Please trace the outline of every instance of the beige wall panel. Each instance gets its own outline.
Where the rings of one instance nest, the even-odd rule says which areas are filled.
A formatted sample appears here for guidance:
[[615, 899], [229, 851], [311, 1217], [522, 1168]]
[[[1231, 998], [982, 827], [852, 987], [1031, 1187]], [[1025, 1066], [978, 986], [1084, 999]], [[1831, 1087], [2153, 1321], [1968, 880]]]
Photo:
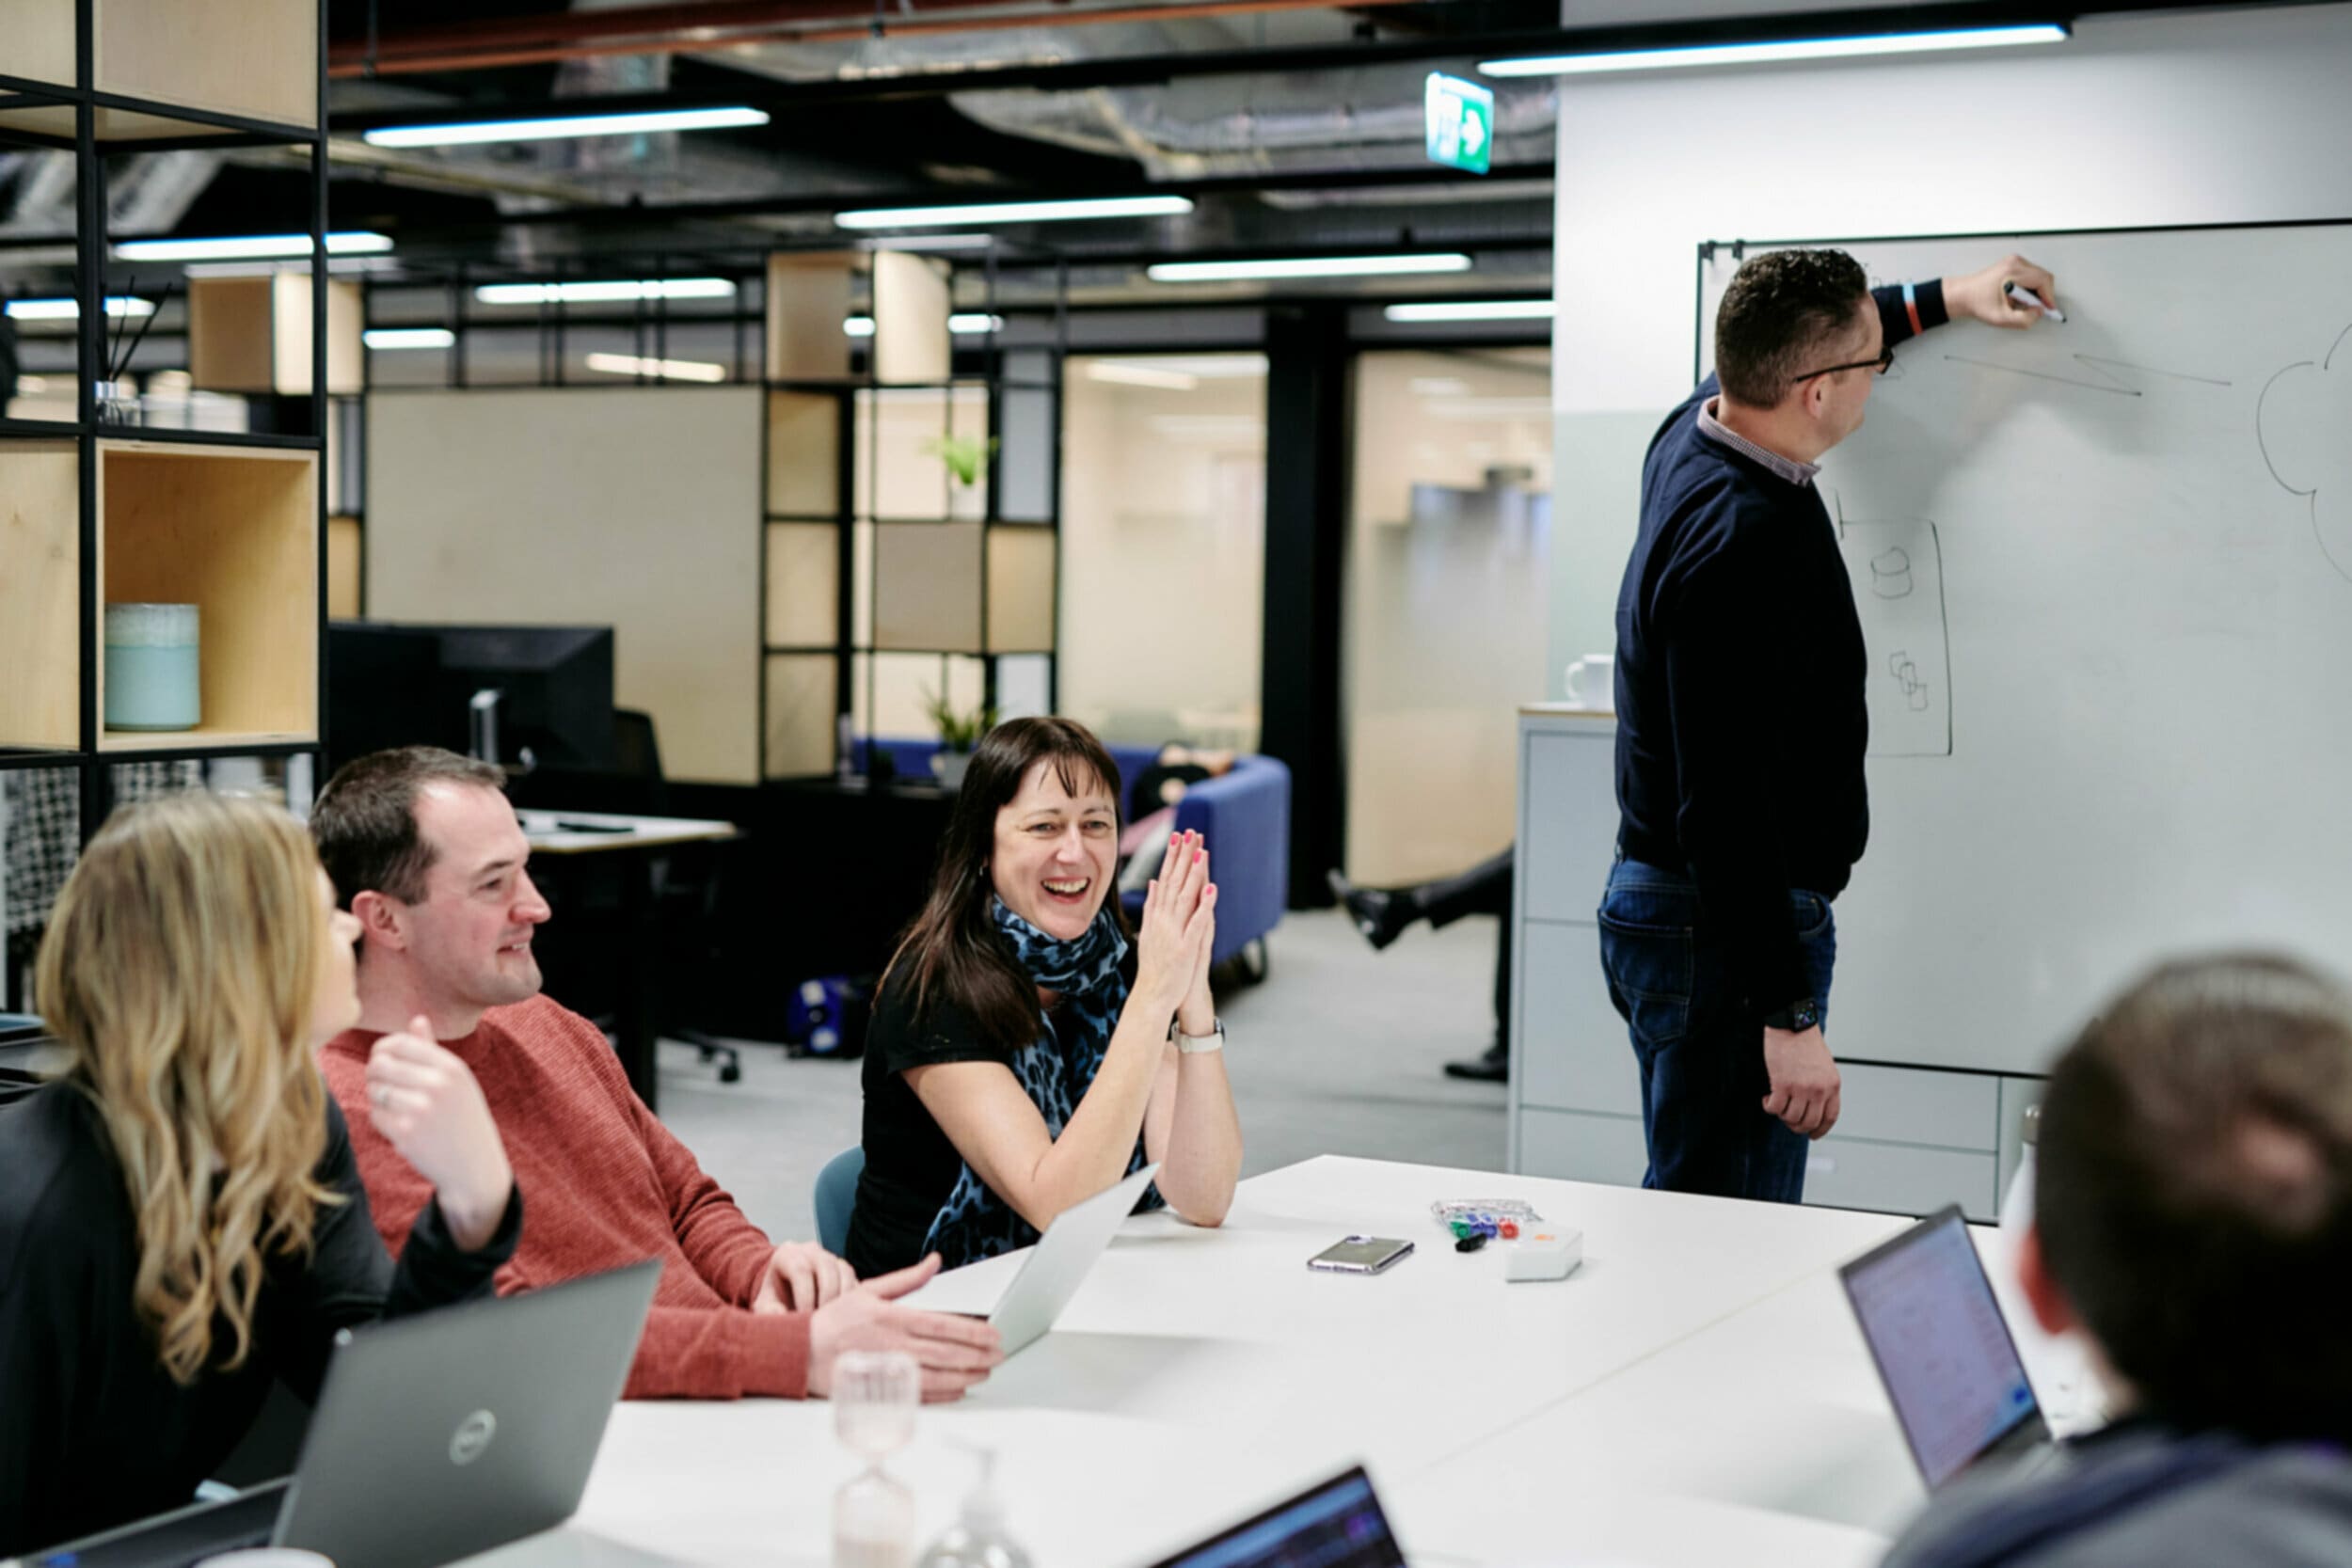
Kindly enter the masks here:
[[994, 527], [987, 532], [988, 642], [991, 652], [1051, 652], [1055, 642], [1055, 536], [1049, 529], [1026, 527]]
[[326, 546], [327, 560], [327, 610], [330, 619], [356, 619], [363, 614], [360, 564], [364, 540], [361, 522], [358, 517], [340, 515], [327, 518]]
[[[104, 750], [138, 751], [199, 743], [302, 739], [315, 736], [317, 706], [317, 454], [108, 441], [100, 447], [101, 602], [191, 602], [199, 608], [201, 725], [193, 733], [107, 733], [100, 738]], [[99, 682], [103, 713], [104, 673], [103, 656]]]
[[774, 655], [766, 658], [767, 719], [764, 758], [767, 775], [773, 779], [831, 773], [835, 767], [836, 655]]
[[850, 344], [843, 325], [853, 310], [853, 282], [864, 262], [855, 252], [771, 255], [767, 269], [767, 378], [773, 380], [818, 379], [848, 376], [850, 366]]
[[67, 87], [75, 85], [74, 7], [71, 0], [0, 0], [0, 72]]
[[315, 0], [98, 0], [97, 87], [103, 91], [305, 127], [317, 123], [319, 45]]
[[[275, 345], [274, 390], [286, 395], [309, 395], [311, 377], [311, 299], [310, 276], [299, 272], [282, 272], [272, 277], [272, 339]], [[330, 279], [327, 299], [327, 388], [330, 393], [355, 393], [362, 390], [362, 297], [358, 284]]]
[[951, 368], [950, 299], [946, 270], [934, 261], [904, 251], [881, 251], [873, 254], [873, 314], [877, 328], [869, 342], [874, 356], [875, 379], [884, 383], [936, 382], [947, 380]]
[[838, 639], [840, 530], [835, 524], [770, 523], [768, 531], [766, 643], [771, 647], [814, 647], [834, 644]]
[[0, 745], [69, 748], [78, 745], [78, 657], [79, 521], [77, 449], [72, 442], [0, 442]]
[[982, 528], [979, 524], [886, 524], [877, 527], [875, 545], [875, 645], [882, 649], [967, 652], [981, 652]]
[[771, 514], [832, 515], [839, 509], [840, 422], [841, 404], [834, 396], [778, 391], [769, 395], [768, 511]]
[[368, 400], [370, 500], [366, 534], [370, 615], [384, 620], [612, 625], [616, 632], [616, 701], [655, 715], [666, 770], [677, 780], [749, 784], [759, 776], [759, 450], [764, 425], [759, 390], [750, 388], [378, 392]]

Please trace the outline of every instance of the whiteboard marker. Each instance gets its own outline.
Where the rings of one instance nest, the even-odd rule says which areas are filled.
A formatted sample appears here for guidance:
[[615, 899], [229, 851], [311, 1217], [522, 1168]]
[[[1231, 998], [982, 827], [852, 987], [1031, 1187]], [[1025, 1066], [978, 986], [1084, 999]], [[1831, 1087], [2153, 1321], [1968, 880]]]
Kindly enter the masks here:
[[2031, 290], [2012, 281], [2004, 283], [2005, 292], [2012, 297], [2043, 311], [2053, 320], [2062, 324], [2067, 320], [2065, 313], [2053, 306], [2047, 305]]

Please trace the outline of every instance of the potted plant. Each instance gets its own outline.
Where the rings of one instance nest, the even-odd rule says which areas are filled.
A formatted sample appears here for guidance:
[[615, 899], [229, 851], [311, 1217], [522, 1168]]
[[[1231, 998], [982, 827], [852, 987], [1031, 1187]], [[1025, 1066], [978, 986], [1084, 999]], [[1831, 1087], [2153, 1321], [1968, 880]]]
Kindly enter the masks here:
[[998, 448], [997, 438], [973, 436], [945, 435], [927, 441], [924, 451], [943, 461], [954, 482], [950, 493], [950, 515], [959, 517], [978, 517], [984, 509], [979, 483], [988, 465]]
[[966, 714], [959, 712], [947, 699], [925, 689], [925, 711], [939, 732], [942, 749], [932, 756], [931, 767], [942, 784], [948, 789], [959, 788], [977, 741], [998, 721], [996, 708], [985, 704]]

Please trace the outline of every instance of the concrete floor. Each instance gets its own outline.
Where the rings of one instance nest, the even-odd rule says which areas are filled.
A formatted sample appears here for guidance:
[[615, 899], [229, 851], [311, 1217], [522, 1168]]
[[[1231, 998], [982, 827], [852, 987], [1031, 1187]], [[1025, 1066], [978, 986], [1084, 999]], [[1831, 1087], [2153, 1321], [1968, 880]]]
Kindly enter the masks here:
[[[1441, 1063], [1482, 1053], [1493, 1037], [1490, 998], [1498, 921], [1473, 916], [1437, 933], [1420, 927], [1378, 955], [1334, 911], [1289, 914], [1269, 939], [1271, 972], [1263, 984], [1224, 990], [1218, 999], [1246, 1141], [1245, 1176], [1330, 1151], [1482, 1169], [1501, 1169], [1505, 1139], [1503, 1086], [1447, 1079]], [[771, 1048], [746, 1047], [742, 1081], [723, 1085], [689, 1047], [665, 1042], [661, 1054], [661, 1117], [756, 1222], [779, 1238], [814, 1236], [810, 1194], [824, 1162], [859, 1138], [860, 1094], [857, 1062], [789, 1061]]]

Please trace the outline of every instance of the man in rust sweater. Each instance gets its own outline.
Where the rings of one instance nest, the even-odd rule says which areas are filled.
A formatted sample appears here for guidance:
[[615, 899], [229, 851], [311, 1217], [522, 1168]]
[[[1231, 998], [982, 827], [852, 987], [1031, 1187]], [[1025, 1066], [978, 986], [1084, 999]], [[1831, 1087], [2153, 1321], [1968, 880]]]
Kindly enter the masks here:
[[514, 1258], [495, 1275], [501, 1295], [658, 1256], [664, 1269], [624, 1395], [628, 1397], [825, 1396], [842, 1350], [905, 1350], [918, 1358], [927, 1399], [956, 1399], [1001, 1358], [995, 1330], [975, 1320], [917, 1310], [897, 1301], [938, 1271], [937, 1257], [860, 1286], [846, 1263], [811, 1243], [771, 1243], [634, 1094], [601, 1031], [543, 995], [532, 941], [549, 912], [525, 869], [529, 850], [496, 768], [435, 748], [405, 748], [359, 758], [338, 771], [319, 799], [310, 821], [326, 867], [360, 926], [360, 1024], [322, 1048], [321, 1069], [344, 1112], [377, 1227], [396, 1255], [431, 1186], [378, 1132], [366, 1108], [368, 1057], [383, 1034], [405, 1028], [437, 1039], [470, 1068], [489, 1103], [518, 1180], [539, 1196]]

